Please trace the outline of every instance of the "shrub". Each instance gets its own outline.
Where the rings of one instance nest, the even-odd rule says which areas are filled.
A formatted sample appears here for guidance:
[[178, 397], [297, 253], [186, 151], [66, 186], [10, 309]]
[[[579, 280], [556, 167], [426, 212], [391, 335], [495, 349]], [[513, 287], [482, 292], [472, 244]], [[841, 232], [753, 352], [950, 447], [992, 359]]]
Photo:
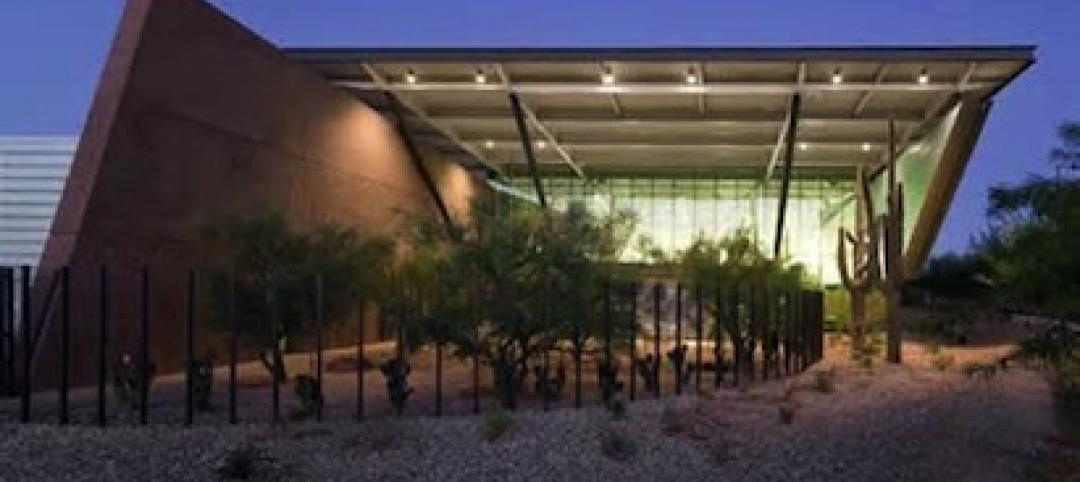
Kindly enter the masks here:
[[668, 405], [664, 407], [661, 413], [660, 420], [662, 432], [666, 435], [671, 436], [684, 432], [687, 428], [687, 424], [683, 415], [677, 411], [674, 407]]
[[[142, 370], [138, 363], [134, 362], [130, 354], [124, 352], [119, 359], [114, 363], [112, 371], [114, 393], [121, 402], [128, 404], [134, 411], [139, 405], [141, 394], [140, 388], [144, 378]], [[155, 371], [155, 365], [152, 361], [147, 368], [146, 382], [151, 384]]]
[[487, 413], [484, 417], [483, 424], [484, 435], [488, 442], [494, 442], [503, 436], [513, 425], [513, 419], [509, 413], [503, 410], [495, 410], [497, 411]]
[[315, 378], [309, 375], [299, 375], [295, 377], [295, 386], [294, 391], [301, 405], [290, 416], [295, 420], [300, 420], [305, 419], [317, 413], [323, 404], [323, 397], [321, 387], [319, 381]]
[[407, 401], [414, 389], [408, 386], [408, 377], [411, 372], [411, 367], [405, 359], [401, 358], [393, 358], [386, 361], [380, 365], [380, 369], [386, 379], [387, 392], [389, 399], [395, 410], [396, 414], [400, 416], [403, 412]]
[[608, 426], [603, 430], [600, 440], [600, 445], [601, 453], [610, 459], [621, 462], [627, 461], [634, 457], [638, 451], [638, 447], [636, 442], [625, 430], [612, 426]]
[[226, 455], [222, 463], [217, 470], [218, 474], [225, 479], [248, 479], [254, 476], [258, 468], [259, 462], [266, 462], [272, 460], [263, 450], [248, 442], [238, 447], [230, 450]]
[[814, 370], [814, 380], [813, 389], [821, 393], [829, 393], [833, 392], [834, 388], [835, 370], [831, 368], [829, 369]]
[[781, 424], [786, 425], [790, 425], [794, 420], [796, 409], [794, 402], [786, 402], [781, 403], [778, 407], [778, 413]]
[[954, 361], [954, 356], [942, 353], [940, 353], [931, 358], [931, 364], [936, 370], [941, 371], [945, 371], [952, 366], [955, 360]]

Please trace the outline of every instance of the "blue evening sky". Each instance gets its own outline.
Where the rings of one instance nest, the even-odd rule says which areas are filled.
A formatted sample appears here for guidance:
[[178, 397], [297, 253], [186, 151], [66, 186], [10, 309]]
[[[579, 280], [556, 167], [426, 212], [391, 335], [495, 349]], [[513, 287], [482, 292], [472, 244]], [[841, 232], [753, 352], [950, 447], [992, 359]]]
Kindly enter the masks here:
[[[1080, 119], [1080, 0], [789, 0], [603, 1], [569, 0], [520, 2], [509, 0], [218, 0], [214, 3], [279, 46], [665, 46], [1020, 43], [1038, 45], [1037, 64], [999, 96], [939, 238], [936, 251], [963, 249], [971, 236], [984, 228], [985, 192], [993, 184], [1021, 180], [1029, 171], [1046, 171], [1046, 153], [1055, 142], [1055, 127], [1065, 119]], [[72, 134], [80, 132], [99, 72], [123, 4], [122, 0], [3, 0], [0, 11], [0, 134]]]

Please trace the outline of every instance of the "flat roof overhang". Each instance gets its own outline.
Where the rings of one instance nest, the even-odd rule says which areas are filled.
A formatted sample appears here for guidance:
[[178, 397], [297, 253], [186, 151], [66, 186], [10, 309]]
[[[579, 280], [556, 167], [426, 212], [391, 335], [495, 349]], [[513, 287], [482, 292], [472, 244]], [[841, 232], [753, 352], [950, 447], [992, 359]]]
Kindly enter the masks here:
[[[957, 118], [954, 130], [962, 134], [947, 138], [941, 168], [922, 213], [915, 213], [916, 233], [907, 266], [919, 267], [935, 237], [993, 96], [1034, 63], [1034, 45], [979, 45], [975, 46], [704, 47], [618, 48], [290, 48], [285, 53], [379, 110], [390, 110], [390, 99], [407, 108], [409, 127], [423, 144], [491, 177], [526, 172], [527, 158], [508, 94], [518, 95], [539, 173], [545, 176], [668, 173], [683, 175], [729, 173], [769, 180], [818, 172], [828, 176], [853, 177], [857, 165], [880, 172], [888, 157], [890, 121], [895, 123], [898, 153], [914, 144], [962, 100], [972, 111]], [[791, 120], [794, 105], [799, 105], [797, 119]]]

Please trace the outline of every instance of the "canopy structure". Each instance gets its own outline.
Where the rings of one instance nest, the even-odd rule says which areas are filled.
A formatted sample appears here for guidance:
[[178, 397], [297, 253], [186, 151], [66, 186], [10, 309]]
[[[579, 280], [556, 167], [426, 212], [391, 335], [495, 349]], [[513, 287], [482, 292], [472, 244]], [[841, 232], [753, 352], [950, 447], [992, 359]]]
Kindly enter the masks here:
[[[910, 183], [907, 262], [914, 268], [925, 258], [994, 96], [1033, 62], [1033, 46], [935, 46], [931, 47], [670, 48], [476, 48], [287, 49], [287, 54], [375, 107], [386, 109], [388, 99], [409, 115], [411, 129], [422, 142], [449, 153], [462, 164], [496, 179], [544, 178], [512, 184], [524, 190], [560, 179], [721, 178], [755, 180], [758, 198], [777, 197], [769, 223], [757, 218], [755, 224], [776, 224], [771, 233], [783, 233], [788, 196], [801, 185], [790, 185], [791, 178], [837, 179], [848, 194], [856, 166], [866, 166], [872, 174], [880, 172], [889, 158], [890, 121], [905, 183]], [[827, 225], [829, 212], [843, 213], [845, 201], [821, 193], [819, 221]], [[516, 111], [510, 93], [519, 100]]]

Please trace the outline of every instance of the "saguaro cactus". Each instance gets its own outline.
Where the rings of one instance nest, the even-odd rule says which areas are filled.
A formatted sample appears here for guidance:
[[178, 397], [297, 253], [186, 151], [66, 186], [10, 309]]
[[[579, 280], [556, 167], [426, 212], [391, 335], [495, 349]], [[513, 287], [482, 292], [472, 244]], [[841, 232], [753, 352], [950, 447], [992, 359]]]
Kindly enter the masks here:
[[[850, 294], [851, 323], [850, 330], [854, 346], [860, 348], [863, 342], [863, 337], [866, 327], [866, 302], [868, 293], [880, 283], [878, 256], [879, 238], [878, 222], [874, 217], [869, 185], [866, 180], [864, 168], [860, 166], [856, 173], [856, 194], [855, 225], [852, 231], [843, 227], [839, 228], [837, 254], [841, 281]], [[851, 245], [852, 259], [849, 267], [848, 250], [849, 243]]]
[[903, 186], [897, 179], [896, 167], [895, 130], [894, 122], [889, 122], [889, 157], [887, 167], [888, 176], [887, 197], [887, 211], [881, 215], [879, 224], [883, 232], [883, 267], [878, 286], [885, 295], [887, 304], [886, 315], [887, 338], [886, 349], [886, 360], [891, 363], [901, 363], [901, 323], [899, 309], [902, 286], [906, 279], [903, 260]]

